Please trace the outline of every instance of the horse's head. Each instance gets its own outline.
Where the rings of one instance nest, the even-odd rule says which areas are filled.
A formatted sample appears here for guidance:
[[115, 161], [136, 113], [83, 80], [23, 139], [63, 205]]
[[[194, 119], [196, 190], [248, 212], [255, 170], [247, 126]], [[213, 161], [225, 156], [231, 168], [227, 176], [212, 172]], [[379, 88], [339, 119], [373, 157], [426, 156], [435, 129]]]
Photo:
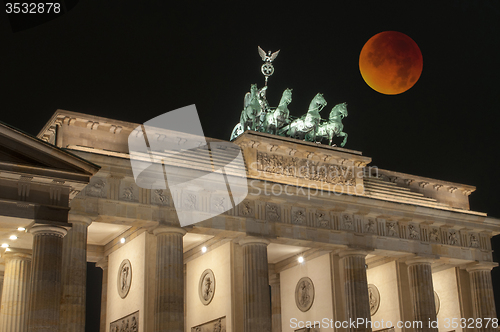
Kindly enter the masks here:
[[286, 88], [288, 89], [285, 89], [282, 96], [282, 100], [288, 103], [291, 103], [292, 101], [292, 89]]
[[335, 118], [333, 117], [341, 116], [341, 118], [344, 118], [348, 116], [347, 107], [347, 103], [343, 102], [345, 103], [338, 104], [334, 106], [330, 114], [330, 119]]
[[314, 101], [316, 105], [321, 106], [321, 108], [325, 107], [327, 104], [326, 100], [324, 98], [322, 93], [317, 93], [317, 94], [313, 99], [313, 103]]

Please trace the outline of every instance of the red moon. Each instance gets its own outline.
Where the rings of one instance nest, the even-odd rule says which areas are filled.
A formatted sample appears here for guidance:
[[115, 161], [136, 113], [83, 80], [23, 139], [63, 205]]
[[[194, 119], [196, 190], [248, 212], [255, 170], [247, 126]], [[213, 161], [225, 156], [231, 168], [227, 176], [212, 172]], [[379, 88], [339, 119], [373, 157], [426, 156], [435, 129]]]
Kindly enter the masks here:
[[373, 89], [378, 92], [389, 95], [393, 95], [403, 93], [412, 87], [418, 80], [421, 74], [423, 67], [423, 60], [421, 52], [417, 44], [411, 38], [404, 34], [396, 31], [385, 31], [375, 35], [366, 42], [361, 51], [359, 61], [359, 66], [361, 74], [366, 83]]

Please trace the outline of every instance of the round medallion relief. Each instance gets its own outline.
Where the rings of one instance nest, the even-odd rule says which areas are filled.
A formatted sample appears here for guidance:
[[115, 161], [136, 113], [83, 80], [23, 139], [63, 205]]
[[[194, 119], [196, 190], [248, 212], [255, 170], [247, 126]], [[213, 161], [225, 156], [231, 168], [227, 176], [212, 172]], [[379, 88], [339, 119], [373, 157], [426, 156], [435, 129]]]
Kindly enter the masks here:
[[201, 302], [205, 305], [209, 305], [213, 298], [214, 296], [216, 283], [215, 285], [215, 277], [212, 270], [208, 269], [202, 273], [202, 274], [200, 278], [199, 285], [199, 295]]
[[372, 284], [368, 284], [368, 291], [370, 308], [370, 312], [371, 316], [375, 315], [379, 308], [380, 304], [380, 294], [377, 287], [376, 286]]
[[308, 311], [311, 307], [314, 301], [315, 294], [314, 285], [311, 279], [307, 277], [302, 277], [298, 282], [295, 291], [295, 298], [296, 304], [299, 309], [304, 312]]
[[437, 293], [434, 290], [434, 296], [436, 311], [436, 316], [439, 312], [440, 308], [440, 299]]
[[120, 265], [119, 270], [118, 268], [117, 282], [117, 286], [118, 294], [119, 294], [121, 298], [125, 298], [127, 296], [130, 289], [132, 278], [132, 270], [130, 261], [128, 259], [124, 259]]

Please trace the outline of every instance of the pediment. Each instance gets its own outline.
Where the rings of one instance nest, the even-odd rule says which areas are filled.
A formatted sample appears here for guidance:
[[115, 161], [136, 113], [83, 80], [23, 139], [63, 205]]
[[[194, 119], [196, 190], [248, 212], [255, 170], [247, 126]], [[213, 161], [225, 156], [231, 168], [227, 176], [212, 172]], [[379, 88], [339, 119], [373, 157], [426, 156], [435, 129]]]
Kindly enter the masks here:
[[36, 174], [40, 174], [41, 171], [47, 171], [77, 174], [87, 176], [91, 176], [97, 172], [99, 167], [69, 152], [54, 146], [35, 137], [0, 122], [0, 170], [24, 173], [24, 170], [31, 170]]

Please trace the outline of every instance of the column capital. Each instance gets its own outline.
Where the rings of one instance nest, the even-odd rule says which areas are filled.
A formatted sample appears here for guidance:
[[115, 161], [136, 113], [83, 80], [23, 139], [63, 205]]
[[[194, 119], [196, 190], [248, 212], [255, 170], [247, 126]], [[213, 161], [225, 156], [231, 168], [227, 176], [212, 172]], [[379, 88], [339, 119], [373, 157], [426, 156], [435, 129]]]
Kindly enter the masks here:
[[92, 219], [88, 216], [76, 213], [71, 213], [71, 211], [68, 215], [68, 222], [72, 224], [75, 223], [80, 223], [85, 224], [88, 226], [92, 223]]
[[274, 273], [269, 276], [269, 285], [273, 286], [275, 285], [279, 286], [280, 284], [280, 277], [279, 273]]
[[338, 254], [340, 258], [346, 257], [349, 256], [361, 256], [366, 257], [369, 253], [370, 252], [369, 250], [357, 249], [349, 249], [342, 251]]
[[418, 264], [424, 264], [429, 265], [436, 261], [438, 258], [434, 256], [415, 256], [406, 260], [405, 262], [408, 266]]
[[12, 248], [7, 248], [10, 250], [5, 252], [2, 256], [6, 260], [14, 258], [18, 258], [27, 260], [31, 260], [32, 256], [32, 250], [28, 249]]
[[168, 226], [160, 225], [152, 231], [155, 236], [166, 233], [174, 233], [180, 234], [183, 236], [188, 232], [182, 228], [178, 227], [174, 227]]
[[247, 236], [241, 239], [240, 239], [238, 243], [242, 246], [250, 244], [259, 244], [264, 245], [266, 246], [270, 244], [270, 241], [264, 238], [252, 236]]
[[101, 259], [97, 262], [96, 263], [96, 267], [101, 268], [103, 271], [108, 268], [108, 258], [107, 256]]
[[36, 224], [28, 231], [34, 235], [52, 235], [57, 236], [62, 238], [67, 234], [67, 230], [65, 228], [58, 226], [42, 224]]
[[475, 262], [468, 265], [467, 264], [466, 269], [468, 272], [479, 271], [484, 271], [488, 272], [492, 270], [493, 268], [498, 266], [499, 264], [495, 262]]

